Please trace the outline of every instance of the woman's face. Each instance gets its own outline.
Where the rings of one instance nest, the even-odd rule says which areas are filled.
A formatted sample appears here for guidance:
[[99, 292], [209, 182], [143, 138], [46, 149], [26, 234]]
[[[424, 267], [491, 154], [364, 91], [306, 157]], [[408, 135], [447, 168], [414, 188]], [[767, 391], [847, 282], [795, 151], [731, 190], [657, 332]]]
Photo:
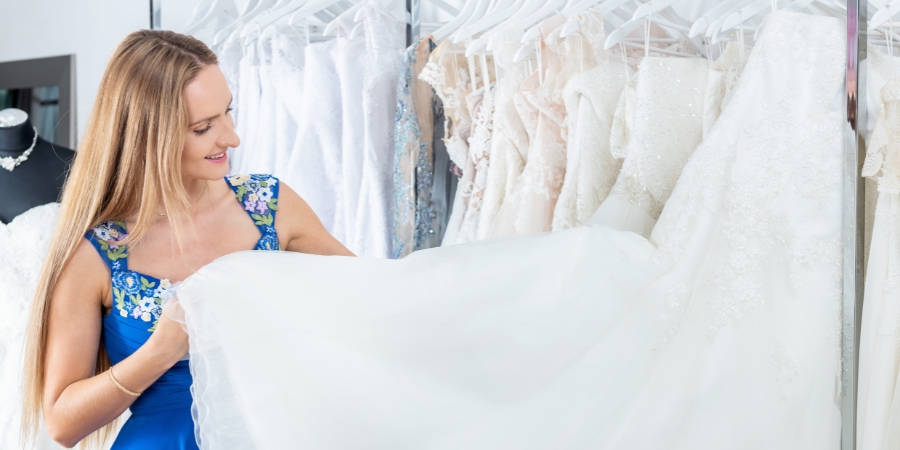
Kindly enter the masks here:
[[229, 170], [227, 150], [239, 146], [240, 140], [234, 130], [234, 123], [230, 112], [232, 97], [223, 73], [217, 65], [206, 65], [184, 89], [184, 97], [187, 109], [189, 124], [185, 139], [182, 162], [183, 174], [187, 179], [216, 180], [225, 177]]

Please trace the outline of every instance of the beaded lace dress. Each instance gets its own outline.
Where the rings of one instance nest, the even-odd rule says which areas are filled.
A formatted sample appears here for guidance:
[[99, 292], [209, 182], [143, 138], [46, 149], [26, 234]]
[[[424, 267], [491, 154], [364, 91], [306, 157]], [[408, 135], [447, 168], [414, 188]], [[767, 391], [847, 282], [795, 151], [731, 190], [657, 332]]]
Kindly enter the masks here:
[[543, 21], [540, 28], [542, 33], [540, 70], [524, 81], [515, 99], [517, 109], [527, 129], [533, 129], [524, 167], [505, 198], [490, 234], [495, 237], [550, 231], [553, 213], [562, 185], [566, 167], [566, 150], [563, 130], [566, 114], [562, 96], [563, 89], [571, 78], [584, 68], [583, 52], [574, 52], [570, 41], [581, 41], [579, 35], [564, 39], [559, 36], [559, 28], [565, 20], [561, 15]]
[[493, 132], [491, 136], [490, 161], [482, 201], [476, 239], [484, 239], [489, 237], [499, 210], [508, 192], [512, 191], [514, 183], [524, 167], [530, 139], [514, 102], [514, 96], [529, 74], [528, 61], [513, 62], [513, 57], [521, 44], [521, 31], [511, 28], [496, 33], [491, 39], [495, 60], [503, 73], [493, 89], [494, 111], [492, 117]]
[[609, 226], [648, 237], [659, 215], [681, 174], [684, 165], [702, 139], [704, 104], [707, 82], [708, 61], [702, 58], [680, 58], [646, 57], [641, 61], [636, 77], [635, 96], [632, 123], [627, 126], [628, 139], [621, 171], [609, 195], [590, 219], [590, 223]]
[[587, 32], [583, 34], [586, 42], [577, 42], [579, 52], [592, 52], [595, 67], [573, 77], [565, 87], [563, 94], [566, 111], [566, 171], [559, 198], [553, 213], [552, 230], [557, 231], [583, 225], [589, 219], [609, 193], [619, 173], [622, 163], [621, 159], [614, 158], [610, 148], [610, 135], [615, 112], [626, 81], [626, 71], [631, 71], [617, 59], [603, 50], [603, 27], [602, 16], [585, 14], [581, 21]]
[[[467, 98], [471, 91], [472, 81], [468, 71], [468, 63], [463, 53], [464, 49], [463, 45], [456, 45], [445, 39], [433, 51], [428, 62], [419, 75], [419, 79], [431, 85], [437, 95], [442, 101], [445, 117], [444, 130], [445, 134], [443, 140], [452, 163], [463, 170], [444, 236], [442, 245], [455, 243], [465, 212], [468, 196], [461, 191], [474, 180], [474, 162], [470, 168], [468, 141], [472, 132], [473, 123]], [[482, 84], [482, 78], [476, 70], [475, 84]]]

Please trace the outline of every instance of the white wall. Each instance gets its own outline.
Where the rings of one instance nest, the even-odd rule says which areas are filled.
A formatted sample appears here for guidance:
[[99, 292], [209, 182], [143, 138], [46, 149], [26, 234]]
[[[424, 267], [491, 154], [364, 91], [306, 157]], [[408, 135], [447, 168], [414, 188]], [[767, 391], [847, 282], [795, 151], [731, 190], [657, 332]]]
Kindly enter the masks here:
[[149, 0], [0, 0], [0, 62], [74, 54], [76, 67], [76, 121], [79, 140], [82, 135], [93, 104], [106, 63], [116, 45], [130, 32], [149, 27]]

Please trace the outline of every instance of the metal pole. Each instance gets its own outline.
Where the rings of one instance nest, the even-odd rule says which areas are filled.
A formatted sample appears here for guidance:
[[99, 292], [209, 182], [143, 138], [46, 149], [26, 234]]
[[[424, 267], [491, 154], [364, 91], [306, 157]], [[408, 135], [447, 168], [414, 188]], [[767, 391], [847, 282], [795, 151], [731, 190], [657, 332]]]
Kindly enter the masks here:
[[162, 29], [161, 24], [161, 4], [162, 0], [150, 0], [150, 28], [155, 30]]
[[860, 132], [860, 126], [864, 127], [866, 119], [865, 96], [865, 79], [860, 78], [859, 63], [866, 58], [867, 0], [847, 0], [847, 56], [846, 91], [847, 119], [844, 132], [845, 146], [843, 216], [843, 246], [844, 252], [843, 267], [842, 380], [843, 390], [841, 410], [842, 416], [841, 450], [854, 450], [856, 443], [856, 421], [859, 332], [864, 288], [863, 257], [865, 206], [865, 195], [864, 182], [860, 175], [862, 164], [865, 158], [865, 141]]
[[420, 39], [420, 0], [406, 0], [406, 42], [407, 48], [410, 46], [418, 43]]

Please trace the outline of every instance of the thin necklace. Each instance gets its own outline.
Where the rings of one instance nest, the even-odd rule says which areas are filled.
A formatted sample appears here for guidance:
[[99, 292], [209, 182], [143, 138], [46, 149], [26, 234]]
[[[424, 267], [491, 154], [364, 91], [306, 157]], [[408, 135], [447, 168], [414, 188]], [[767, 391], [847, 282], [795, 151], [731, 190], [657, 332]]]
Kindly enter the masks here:
[[33, 141], [30, 147], [26, 150], [19, 156], [15, 158], [11, 156], [7, 157], [0, 157], [0, 167], [1, 167], [11, 172], [12, 171], [23, 162], [27, 160], [29, 155], [31, 154], [36, 144], [38, 136], [37, 132], [36, 127], [32, 127], [34, 128], [34, 136]]
[[[201, 198], [204, 192], [205, 193], [208, 188], [208, 184], [207, 184], [205, 185], [204, 186], [204, 190], [201, 194]], [[166, 217], [167, 215], [164, 213], [155, 213], [158, 215], [162, 217]], [[195, 203], [188, 206], [187, 210], [191, 209], [196, 203], [195, 201]]]

